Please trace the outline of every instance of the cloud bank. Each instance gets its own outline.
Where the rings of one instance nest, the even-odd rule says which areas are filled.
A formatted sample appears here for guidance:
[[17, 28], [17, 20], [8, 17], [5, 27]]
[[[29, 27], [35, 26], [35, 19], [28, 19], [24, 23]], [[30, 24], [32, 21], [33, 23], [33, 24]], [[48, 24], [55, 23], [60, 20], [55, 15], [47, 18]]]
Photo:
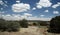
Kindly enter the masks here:
[[8, 14], [6, 15], [2, 15], [3, 17], [4, 18], [2, 19], [9, 20], [13, 21], [18, 20], [18, 21], [23, 19], [32, 20], [39, 20], [46, 21], [50, 21], [52, 19], [50, 18], [42, 18], [34, 17], [30, 15], [28, 17], [27, 13], [26, 15], [22, 15], [18, 14], [17, 15], [13, 14], [13, 15]]

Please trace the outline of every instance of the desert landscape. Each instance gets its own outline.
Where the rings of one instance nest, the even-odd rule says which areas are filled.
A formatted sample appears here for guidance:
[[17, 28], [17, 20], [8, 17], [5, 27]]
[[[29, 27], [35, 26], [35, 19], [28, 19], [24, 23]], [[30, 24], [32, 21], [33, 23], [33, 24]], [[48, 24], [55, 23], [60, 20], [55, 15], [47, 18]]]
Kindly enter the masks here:
[[43, 29], [45, 28], [39, 28], [35, 26], [29, 26], [29, 28], [21, 28], [19, 32], [0, 32], [0, 35], [45, 35], [47, 34], [43, 31], [47, 28]]
[[60, 35], [60, 0], [0, 0], [0, 35]]
[[42, 28], [39, 28], [35, 26], [29, 26], [29, 28], [21, 28], [19, 32], [0, 32], [0, 35], [60, 35], [60, 34], [50, 33], [47, 32], [47, 28], [43, 26]]

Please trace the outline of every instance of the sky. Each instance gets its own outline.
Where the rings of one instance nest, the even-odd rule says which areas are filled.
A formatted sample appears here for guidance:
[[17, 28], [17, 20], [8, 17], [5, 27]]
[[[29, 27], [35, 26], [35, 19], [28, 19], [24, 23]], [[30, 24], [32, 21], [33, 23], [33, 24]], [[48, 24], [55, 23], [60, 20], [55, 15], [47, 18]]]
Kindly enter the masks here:
[[3, 19], [8, 20], [20, 20], [24, 19], [31, 20], [37, 20], [50, 21], [53, 17], [58, 16], [60, 15], [60, 0], [0, 0], [0, 17], [3, 17]]

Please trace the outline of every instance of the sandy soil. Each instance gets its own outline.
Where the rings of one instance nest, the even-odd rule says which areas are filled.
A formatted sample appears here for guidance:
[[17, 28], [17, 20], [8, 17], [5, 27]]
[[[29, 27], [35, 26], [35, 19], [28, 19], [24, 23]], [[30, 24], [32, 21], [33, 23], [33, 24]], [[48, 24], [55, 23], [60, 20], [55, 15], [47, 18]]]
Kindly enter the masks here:
[[29, 28], [21, 28], [19, 32], [0, 32], [0, 35], [45, 35], [41, 32], [43, 31], [42, 28], [40, 32], [40, 29], [38, 27], [34, 26], [29, 26]]
[[[55, 35], [57, 34], [55, 34], [47, 33], [46, 29], [47, 31], [47, 28], [39, 28], [35, 26], [29, 26], [29, 28], [21, 28], [19, 32], [0, 32], [0, 35]], [[58, 33], [57, 35], [60, 35]]]

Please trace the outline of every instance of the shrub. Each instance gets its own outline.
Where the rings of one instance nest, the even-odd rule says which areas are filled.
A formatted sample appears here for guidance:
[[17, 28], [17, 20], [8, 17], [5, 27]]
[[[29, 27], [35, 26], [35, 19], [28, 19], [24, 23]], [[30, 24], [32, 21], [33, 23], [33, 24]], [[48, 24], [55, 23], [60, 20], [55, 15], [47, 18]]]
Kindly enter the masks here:
[[24, 19], [20, 21], [20, 26], [24, 28], [27, 28], [28, 27], [28, 23], [27, 20]]
[[49, 26], [48, 32], [56, 33], [60, 33], [60, 16], [56, 16], [56, 17], [51, 19], [50, 24], [50, 28]]
[[7, 24], [5, 20], [4, 19], [0, 19], [0, 29], [1, 31], [5, 31], [7, 27]]
[[40, 26], [47, 26], [48, 25], [46, 21], [44, 21], [46, 22], [42, 21], [38, 23]]
[[34, 26], [37, 26], [37, 23], [33, 23]]
[[0, 20], [0, 31], [18, 31], [20, 27], [19, 23], [15, 22], [12, 22], [11, 20], [11, 22], [3, 20]]
[[7, 31], [19, 31], [20, 26], [19, 23], [11, 22], [9, 22], [8, 25]]

